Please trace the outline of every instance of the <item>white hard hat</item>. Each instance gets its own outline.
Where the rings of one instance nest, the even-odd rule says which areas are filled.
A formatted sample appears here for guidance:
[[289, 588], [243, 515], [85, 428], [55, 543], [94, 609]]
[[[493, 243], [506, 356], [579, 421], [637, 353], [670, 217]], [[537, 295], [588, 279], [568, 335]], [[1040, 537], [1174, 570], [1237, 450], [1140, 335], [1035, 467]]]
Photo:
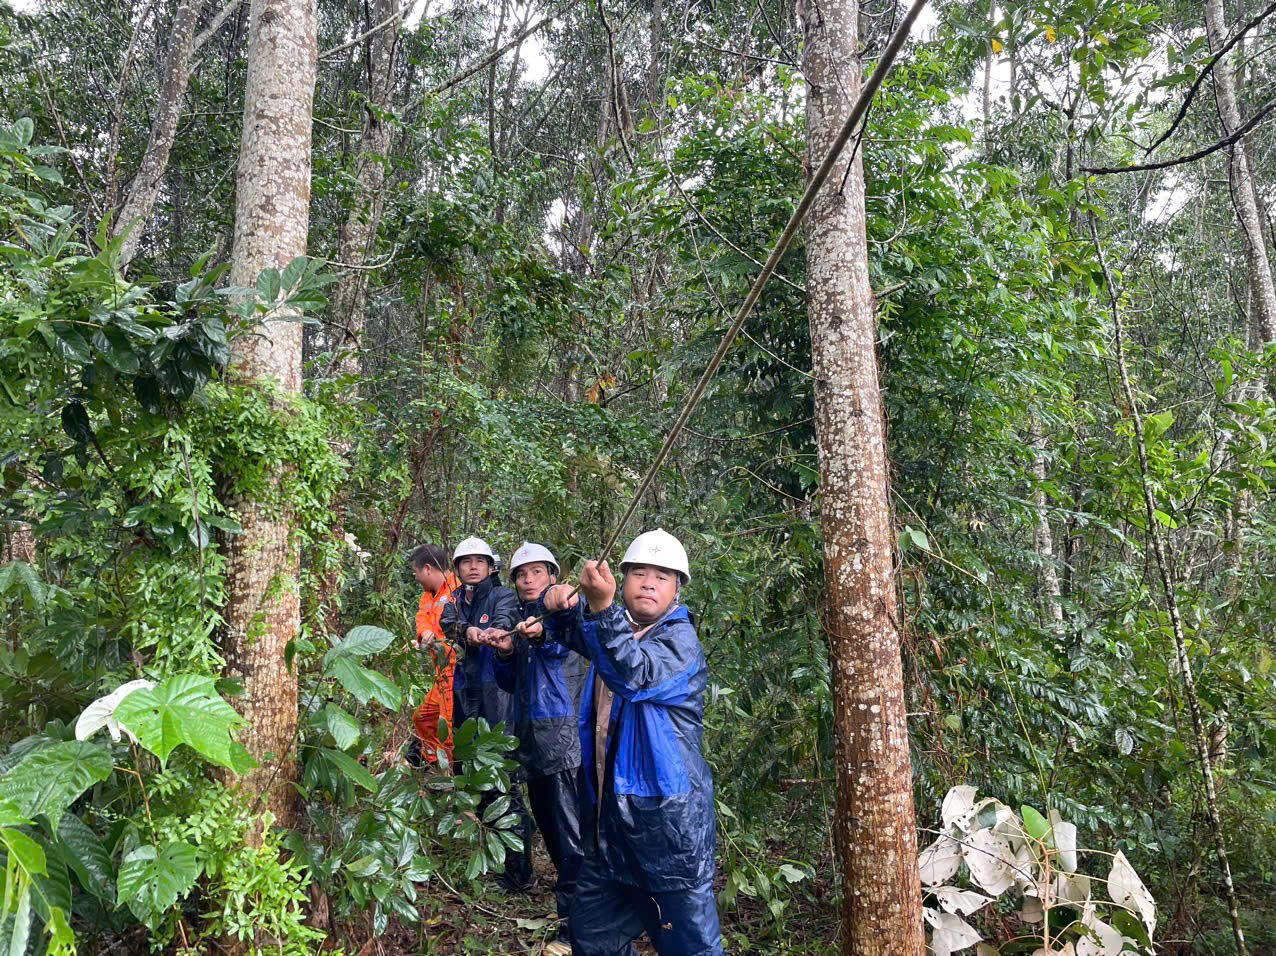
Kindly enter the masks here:
[[487, 543], [478, 537], [469, 537], [459, 543], [453, 553], [452, 561], [454, 566], [463, 557], [476, 555], [485, 557], [495, 566], [498, 558]]
[[640, 564], [650, 565], [678, 572], [684, 585], [690, 581], [689, 563], [686, 552], [682, 544], [672, 535], [660, 528], [638, 535], [627, 549], [620, 565], [623, 574], [629, 565]]
[[538, 562], [546, 563], [549, 567], [552, 574], [556, 576], [560, 573], [560, 568], [554, 556], [550, 550], [542, 545], [525, 541], [514, 553], [509, 564], [509, 573], [511, 582], [516, 571], [522, 565]]

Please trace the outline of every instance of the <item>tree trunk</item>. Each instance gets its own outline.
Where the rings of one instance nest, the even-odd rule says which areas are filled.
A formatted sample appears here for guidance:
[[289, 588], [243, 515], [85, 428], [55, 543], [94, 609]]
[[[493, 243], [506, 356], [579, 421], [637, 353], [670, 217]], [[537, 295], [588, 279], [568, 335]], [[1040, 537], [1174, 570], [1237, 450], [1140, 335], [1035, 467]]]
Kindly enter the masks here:
[[[863, 171], [858, 155], [848, 172], [843, 161], [811, 208], [806, 245], [812, 364], [817, 383], [815, 405], [821, 477], [825, 576], [825, 624], [829, 637], [834, 699], [838, 788], [835, 832], [842, 875], [843, 953], [859, 956], [911, 956], [924, 953], [915, 822], [893, 562], [894, 535], [889, 504], [886, 436], [875, 351], [875, 307], [868, 274]], [[809, 164], [813, 169], [827, 152], [861, 87], [856, 0], [832, 0], [807, 7], [804, 26]]]
[[[358, 376], [361, 370], [359, 351], [363, 330], [369, 274], [360, 267], [366, 264], [374, 247], [384, 206], [386, 163], [394, 127], [377, 113], [389, 110], [394, 89], [398, 30], [385, 28], [368, 39], [368, 73], [367, 85], [368, 105], [364, 112], [360, 149], [350, 212], [341, 229], [338, 256], [340, 262], [353, 266], [335, 285], [329, 312], [330, 321], [339, 324], [340, 343], [333, 364], [333, 376]], [[374, 0], [369, 13], [370, 26], [380, 23], [401, 11], [401, 0]]]
[[194, 49], [195, 29], [204, 5], [204, 0], [180, 0], [172, 24], [169, 44], [148, 143], [137, 173], [131, 184], [126, 198], [113, 226], [113, 234], [118, 237], [127, 231], [121, 254], [121, 265], [126, 266], [136, 254], [162, 183], [174, 141], [190, 74], [190, 60]]
[[[1245, 243], [1247, 265], [1250, 281], [1255, 292], [1256, 322], [1264, 343], [1276, 342], [1276, 289], [1265, 242], [1262, 223], [1248, 151], [1243, 140], [1232, 147], [1229, 167], [1232, 202]], [[1224, 57], [1217, 62], [1212, 73], [1216, 102], [1224, 134], [1229, 137], [1242, 124], [1236, 79], [1229, 57]], [[1217, 49], [1225, 42], [1227, 30], [1223, 18], [1222, 0], [1205, 0], [1205, 20], [1211, 48]]]
[[[1211, 746], [1220, 747], [1219, 741], [1210, 741], [1188, 651], [1188, 638], [1177, 601], [1177, 577], [1171, 548], [1156, 517], [1156, 508], [1141, 409], [1133, 389], [1125, 358], [1124, 329], [1119, 293], [1104, 254], [1095, 219], [1091, 212], [1089, 226], [1097, 260], [1103, 274], [1113, 326], [1113, 342], [1122, 395], [1128, 410], [1139, 468], [1149, 543], [1161, 586], [1174, 640], [1175, 662], [1182, 681], [1189, 712], [1193, 743], [1198, 755], [1205, 791], [1207, 816], [1222, 880], [1238, 956], [1249, 956], [1240, 915], [1240, 908], [1227, 853], [1211, 758]], [[1228, 723], [1224, 713], [1219, 725]], [[1207, 0], [1213, 5], [1219, 0]]]
[[[263, 268], [281, 267], [307, 250], [312, 110], [317, 61], [314, 0], [251, 0], [242, 143], [238, 169], [231, 286], [252, 287]], [[294, 740], [297, 717], [298, 680], [285, 664], [285, 646], [297, 634], [300, 623], [298, 586], [300, 556], [289, 515], [252, 500], [235, 501], [242, 532], [231, 538], [227, 558], [226, 657], [231, 674], [243, 678], [245, 693], [236, 703], [249, 722], [242, 734], [243, 742], [261, 766], [239, 779], [246, 792], [260, 794], [278, 823], [289, 825], [294, 817], [293, 781], [295, 777]], [[298, 394], [301, 387], [302, 324], [275, 318], [254, 333], [234, 339], [229, 377], [234, 384], [276, 389], [285, 394]]]
[[[389, 111], [396, 84], [396, 54], [399, 40], [397, 29], [383, 29], [367, 40], [367, 107], [364, 112], [360, 149], [350, 211], [340, 233], [338, 259], [350, 267], [335, 285], [328, 322], [338, 325], [339, 338], [331, 369], [333, 377], [349, 377], [351, 381], [340, 394], [343, 401], [356, 402], [363, 370], [361, 361], [369, 272], [361, 268], [373, 255], [383, 211], [387, 161], [393, 135], [393, 126], [378, 114]], [[340, 585], [340, 568], [332, 567], [321, 570], [317, 599], [329, 635], [340, 635], [345, 628], [337, 598]], [[401, 13], [403, 0], [374, 0], [369, 13], [369, 28]], [[335, 519], [332, 538], [339, 541], [344, 537], [348, 495], [343, 492], [334, 506]], [[341, 456], [349, 456], [352, 444], [344, 440], [335, 449]]]
[[1040, 576], [1042, 598], [1049, 624], [1057, 628], [1063, 624], [1063, 613], [1059, 575], [1056, 564], [1052, 530], [1049, 518], [1049, 502], [1042, 484], [1047, 480], [1047, 463], [1046, 440], [1036, 415], [1032, 414], [1030, 418], [1030, 439], [1033, 456], [1032, 470], [1035, 481], [1033, 496], [1035, 514], [1034, 537], [1034, 547], [1041, 566]]

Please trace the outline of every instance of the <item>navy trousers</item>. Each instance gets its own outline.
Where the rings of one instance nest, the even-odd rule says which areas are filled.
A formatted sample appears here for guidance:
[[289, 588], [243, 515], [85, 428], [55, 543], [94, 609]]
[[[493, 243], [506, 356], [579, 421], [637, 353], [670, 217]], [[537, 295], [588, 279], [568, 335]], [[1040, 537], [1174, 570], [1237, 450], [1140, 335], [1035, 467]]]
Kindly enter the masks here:
[[578, 876], [569, 924], [569, 930], [573, 956], [631, 956], [635, 951], [632, 943], [645, 929], [659, 956], [724, 956], [715, 896], [710, 881], [688, 890], [655, 893], [612, 879], [603, 869], [596, 853], [585, 860]]
[[574, 768], [530, 779], [527, 784], [529, 802], [532, 814], [557, 872], [555, 894], [559, 919], [568, 918], [578, 875], [583, 859], [580, 816], [580, 768]]

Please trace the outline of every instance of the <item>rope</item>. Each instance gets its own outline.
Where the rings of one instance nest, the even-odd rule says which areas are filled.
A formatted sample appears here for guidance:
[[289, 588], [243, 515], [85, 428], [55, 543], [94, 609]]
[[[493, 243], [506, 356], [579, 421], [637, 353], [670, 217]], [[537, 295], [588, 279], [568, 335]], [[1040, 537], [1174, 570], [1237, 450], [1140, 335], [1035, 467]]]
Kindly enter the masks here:
[[[754, 308], [767, 281], [771, 278], [805, 218], [816, 196], [831, 174], [843, 150], [865, 114], [927, 1], [915, 0], [883, 51], [876, 68], [868, 78], [830, 149], [814, 174], [776, 244], [753, 283], [744, 301], [674, 423], [623, 514], [603, 544], [596, 560], [599, 565], [606, 560], [620, 535], [635, 512], [705, 393], [709, 384]], [[579, 593], [579, 583], [571, 593]]]

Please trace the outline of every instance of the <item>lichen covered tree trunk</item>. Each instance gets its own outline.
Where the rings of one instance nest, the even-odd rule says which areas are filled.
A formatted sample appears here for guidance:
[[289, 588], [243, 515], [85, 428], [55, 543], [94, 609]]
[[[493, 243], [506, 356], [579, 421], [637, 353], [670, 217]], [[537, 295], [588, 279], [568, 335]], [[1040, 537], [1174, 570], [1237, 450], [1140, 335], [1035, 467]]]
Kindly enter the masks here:
[[[1231, 146], [1229, 170], [1232, 202], [1245, 245], [1247, 269], [1254, 296], [1254, 315], [1252, 320], [1264, 343], [1276, 342], [1276, 281], [1273, 276], [1264, 238], [1263, 225], [1249, 152], [1243, 140]], [[1229, 56], [1224, 56], [1215, 66], [1212, 74], [1216, 102], [1224, 134], [1230, 136], [1242, 125], [1236, 77]], [[1206, 0], [1205, 8], [1207, 32], [1212, 48], [1217, 49], [1226, 41], [1227, 33], [1221, 0]]]
[[[920, 956], [924, 951], [916, 836], [893, 561], [894, 536], [888, 494], [888, 462], [875, 347], [875, 306], [868, 273], [863, 171], [858, 157], [847, 171], [850, 149], [811, 208], [807, 229], [808, 307], [816, 391], [815, 408], [820, 462], [825, 574], [825, 617], [833, 676], [837, 795], [835, 836], [843, 880], [843, 952], [860, 956]], [[856, 0], [827, 0], [807, 7], [804, 16], [809, 164], [813, 169], [826, 154], [860, 89]]]
[[[238, 171], [231, 285], [250, 288], [263, 268], [281, 267], [307, 251], [312, 107], [316, 73], [315, 9], [313, 0], [252, 0], [243, 128]], [[283, 504], [241, 499], [235, 503], [243, 530], [230, 541], [227, 564], [226, 653], [229, 671], [244, 680], [245, 694], [236, 703], [249, 721], [240, 736], [260, 765], [239, 780], [249, 793], [261, 794], [278, 822], [288, 824], [293, 817], [294, 739], [297, 717], [298, 680], [285, 664], [285, 649], [300, 625], [298, 582], [301, 558], [288, 512]], [[236, 385], [265, 388], [282, 397], [301, 391], [302, 324], [273, 316], [256, 334], [240, 336], [234, 341], [229, 379]]]
[[126, 233], [121, 254], [121, 263], [128, 264], [136, 254], [162, 184], [175, 138], [190, 74], [190, 63], [195, 44], [195, 29], [206, 0], [180, 0], [172, 23], [155, 112], [152, 117], [150, 134], [145, 152], [113, 228], [114, 235], [118, 236]]

